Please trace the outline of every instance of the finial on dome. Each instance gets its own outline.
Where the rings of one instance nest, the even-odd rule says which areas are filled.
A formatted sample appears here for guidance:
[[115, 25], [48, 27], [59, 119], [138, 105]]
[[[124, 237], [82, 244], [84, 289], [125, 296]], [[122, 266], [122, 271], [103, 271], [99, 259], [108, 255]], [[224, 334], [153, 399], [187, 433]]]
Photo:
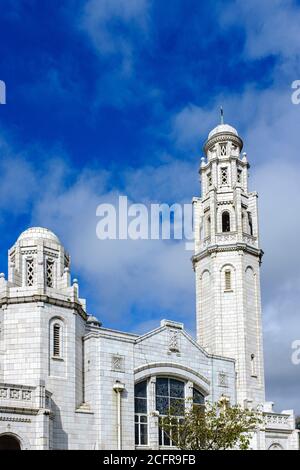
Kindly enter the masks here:
[[222, 105], [220, 108], [220, 122], [222, 126], [224, 123], [224, 111]]

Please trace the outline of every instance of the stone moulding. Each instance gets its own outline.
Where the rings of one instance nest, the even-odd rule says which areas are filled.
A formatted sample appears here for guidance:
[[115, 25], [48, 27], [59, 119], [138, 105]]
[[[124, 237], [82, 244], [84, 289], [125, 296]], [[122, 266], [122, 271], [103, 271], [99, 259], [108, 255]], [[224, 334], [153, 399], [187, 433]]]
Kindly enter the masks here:
[[7, 305], [19, 304], [30, 303], [36, 303], [41, 302], [47, 304], [58, 306], [69, 309], [74, 310], [85, 320], [87, 320], [87, 314], [79, 302], [68, 301], [60, 299], [46, 295], [32, 294], [34, 295], [15, 297], [2, 297], [0, 300], [0, 307]]
[[222, 134], [218, 134], [215, 136], [213, 136], [207, 140], [205, 144], [203, 149], [206, 154], [216, 143], [225, 142], [231, 141], [239, 147], [241, 152], [243, 146], [243, 142], [241, 138], [229, 132], [223, 132]]
[[172, 371], [172, 375], [182, 380], [192, 381], [195, 385], [201, 389], [207, 397], [210, 393], [210, 381], [205, 377], [201, 374], [190, 368], [174, 362], [156, 362], [152, 363], [145, 364], [134, 369], [134, 373], [135, 381], [138, 382], [146, 378], [154, 375], [167, 376], [171, 373], [169, 372]]
[[194, 267], [196, 262], [204, 258], [209, 254], [218, 253], [218, 252], [237, 251], [237, 250], [249, 253], [260, 258], [260, 263], [264, 253], [263, 250], [253, 247], [252, 247], [245, 243], [238, 243], [236, 244], [230, 244], [222, 246], [216, 245], [211, 246], [207, 248], [201, 252], [193, 256], [191, 259]]

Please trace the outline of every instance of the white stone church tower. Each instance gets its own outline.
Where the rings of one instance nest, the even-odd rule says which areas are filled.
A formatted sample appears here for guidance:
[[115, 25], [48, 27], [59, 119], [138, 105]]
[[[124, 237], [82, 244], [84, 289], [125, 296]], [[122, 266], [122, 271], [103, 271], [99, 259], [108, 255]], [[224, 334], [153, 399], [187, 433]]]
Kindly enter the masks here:
[[58, 237], [48, 229], [39, 227], [29, 228], [20, 235], [8, 253], [8, 277], [0, 273], [0, 449], [34, 449], [38, 450], [61, 449], [145, 449], [170, 449], [174, 444], [159, 426], [159, 418], [166, 415], [175, 401], [183, 411], [188, 399], [200, 405], [226, 398], [233, 405], [237, 403], [262, 412], [263, 422], [251, 441], [252, 449], [298, 449], [298, 438], [293, 411], [274, 412], [272, 403], [265, 403], [259, 270], [262, 254], [259, 244], [257, 193], [248, 192], [247, 181], [249, 165], [245, 154], [241, 154], [243, 144], [234, 127], [222, 124], [209, 133], [200, 169], [203, 198], [194, 198], [195, 220], [195, 252], [193, 262], [196, 278], [197, 339], [192, 338], [185, 330], [183, 324], [163, 319], [156, 329], [141, 335], [106, 328], [88, 311], [85, 299], [80, 298], [78, 280], [71, 281], [69, 256]]
[[206, 157], [202, 159], [200, 170], [202, 193], [202, 198], [194, 200], [195, 216], [195, 255], [193, 259], [196, 276], [197, 322], [197, 340], [202, 347], [211, 353], [235, 358], [237, 378], [237, 401], [244, 406], [255, 406], [265, 402], [260, 287], [260, 264], [263, 253], [260, 249], [257, 200], [257, 193], [248, 191], [248, 163], [246, 153], [241, 154], [243, 143], [236, 130], [228, 125], [221, 124], [210, 132], [204, 148]]

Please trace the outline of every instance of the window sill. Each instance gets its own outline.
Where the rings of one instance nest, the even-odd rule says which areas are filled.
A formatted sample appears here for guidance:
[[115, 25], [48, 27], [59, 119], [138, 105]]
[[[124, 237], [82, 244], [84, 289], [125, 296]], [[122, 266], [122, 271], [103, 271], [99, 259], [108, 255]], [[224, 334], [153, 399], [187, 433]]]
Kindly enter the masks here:
[[93, 415], [94, 413], [93, 411], [89, 410], [87, 410], [75, 409], [75, 413], [80, 414], [84, 414]]
[[170, 450], [168, 451], [173, 450], [179, 449], [175, 446], [171, 446], [171, 445], [169, 446], [159, 446], [160, 451], [161, 450], [165, 450], [167, 451]]
[[224, 293], [232, 293], [233, 291], [233, 289], [226, 289], [225, 288]]
[[62, 357], [56, 356], [52, 356], [52, 358], [51, 356], [52, 360], [63, 362], [64, 362], [64, 359]]

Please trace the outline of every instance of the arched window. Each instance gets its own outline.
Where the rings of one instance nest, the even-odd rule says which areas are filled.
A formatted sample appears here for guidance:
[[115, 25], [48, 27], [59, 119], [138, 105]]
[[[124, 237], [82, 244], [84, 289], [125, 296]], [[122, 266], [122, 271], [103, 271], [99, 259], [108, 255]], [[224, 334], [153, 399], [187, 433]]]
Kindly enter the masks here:
[[147, 405], [147, 381], [143, 381], [135, 385], [135, 445], [148, 445], [148, 428]]
[[224, 211], [222, 214], [222, 232], [230, 232], [230, 213], [228, 211]]
[[53, 326], [53, 356], [56, 357], [61, 357], [61, 333], [61, 326], [57, 323], [56, 322]]
[[[182, 418], [184, 414], [185, 402], [185, 386], [184, 382], [175, 379], [163, 377], [165, 378], [157, 378], [156, 383], [156, 409], [159, 413], [161, 417], [167, 416], [171, 413], [175, 417], [174, 420], [178, 425], [182, 422]], [[161, 426], [159, 426], [159, 446], [174, 446], [172, 439], [165, 433]], [[175, 423], [173, 431], [172, 429], [171, 438], [173, 432], [178, 432], [178, 427]]]

